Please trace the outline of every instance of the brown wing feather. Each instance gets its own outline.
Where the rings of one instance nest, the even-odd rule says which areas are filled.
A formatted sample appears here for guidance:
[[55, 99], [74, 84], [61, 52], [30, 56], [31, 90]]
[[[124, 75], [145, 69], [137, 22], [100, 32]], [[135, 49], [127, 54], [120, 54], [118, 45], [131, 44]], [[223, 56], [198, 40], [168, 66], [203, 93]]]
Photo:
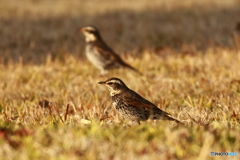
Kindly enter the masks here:
[[105, 59], [115, 61], [116, 57], [115, 59], [114, 53], [115, 54], [113, 50], [104, 43], [97, 41], [96, 41], [94, 45], [96, 50], [97, 50], [100, 55], [101, 53], [101, 57], [102, 55]]
[[105, 56], [103, 57], [111, 62], [106, 66], [106, 68], [111, 66], [115, 66], [113, 65], [116, 61], [117, 62], [124, 67], [125, 67], [134, 71], [140, 74], [141, 75], [143, 74], [137, 70], [122, 60], [120, 56], [117, 54], [109, 47], [103, 42], [100, 43], [99, 41], [97, 42], [95, 42], [95, 46], [98, 52], [103, 56]]
[[165, 112], [149, 101], [145, 99], [135, 92], [131, 90], [131, 91], [125, 94], [124, 97], [125, 103], [131, 106], [134, 106], [140, 110], [143, 110], [149, 114], [149, 116], [152, 116], [153, 114], [157, 114], [161, 116], [164, 119], [175, 121], [179, 123], [179, 121], [171, 117], [169, 113]]
[[135, 92], [131, 90], [131, 92], [128, 92], [128, 93], [123, 96], [125, 96], [124, 99], [125, 99], [127, 104], [130, 105], [137, 106], [135, 107], [141, 108], [145, 108], [147, 110], [152, 110], [164, 113], [168, 115], [169, 115], [168, 113], [163, 111], [160, 109], [155, 105], [149, 101], [145, 99], [141, 96]]

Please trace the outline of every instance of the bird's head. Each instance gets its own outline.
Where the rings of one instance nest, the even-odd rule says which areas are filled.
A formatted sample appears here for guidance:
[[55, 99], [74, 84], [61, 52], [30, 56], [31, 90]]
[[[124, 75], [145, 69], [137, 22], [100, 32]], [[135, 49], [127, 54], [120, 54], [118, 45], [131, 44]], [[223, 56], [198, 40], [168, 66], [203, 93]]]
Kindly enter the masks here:
[[80, 32], [82, 32], [85, 36], [86, 43], [87, 42], [92, 42], [98, 40], [96, 39], [101, 39], [100, 33], [99, 32], [97, 28], [93, 26], [87, 26], [82, 28], [81, 27]]
[[124, 83], [123, 81], [118, 78], [111, 78], [105, 81], [99, 82], [97, 83], [105, 85], [109, 90], [110, 92], [111, 97], [112, 96], [113, 96], [117, 94], [119, 94], [127, 90], [128, 88]]

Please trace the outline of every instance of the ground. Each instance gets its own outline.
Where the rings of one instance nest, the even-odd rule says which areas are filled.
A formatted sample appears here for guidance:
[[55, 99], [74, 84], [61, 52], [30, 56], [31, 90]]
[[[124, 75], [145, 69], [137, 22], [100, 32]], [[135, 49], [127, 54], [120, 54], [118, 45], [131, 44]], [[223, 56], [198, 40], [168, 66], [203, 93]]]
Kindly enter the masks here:
[[[0, 159], [171, 159], [239, 159], [239, 156], [219, 156], [211, 157], [209, 152], [236, 152], [240, 155], [240, 62], [240, 38], [239, 26], [240, 4], [239, 0], [220, 1], [216, 0], [204, 0], [200, 2], [189, 0], [182, 2], [174, 0], [164, 1], [131, 1], [121, 0], [116, 2], [108, 0], [98, 1], [63, 1], [13, 0], [9, 1], [3, 0], [0, 4], [0, 97]], [[172, 115], [172, 116], [183, 122], [183, 126], [169, 121], [151, 121], [143, 122], [139, 125], [131, 123], [118, 115], [111, 105], [109, 90], [96, 82], [116, 77], [123, 79], [127, 86]], [[101, 76], [98, 70], [88, 62], [84, 53], [84, 36], [76, 30], [90, 24], [98, 27], [105, 41], [126, 61], [145, 75], [141, 76], [127, 69], [111, 70], [108, 75]]]

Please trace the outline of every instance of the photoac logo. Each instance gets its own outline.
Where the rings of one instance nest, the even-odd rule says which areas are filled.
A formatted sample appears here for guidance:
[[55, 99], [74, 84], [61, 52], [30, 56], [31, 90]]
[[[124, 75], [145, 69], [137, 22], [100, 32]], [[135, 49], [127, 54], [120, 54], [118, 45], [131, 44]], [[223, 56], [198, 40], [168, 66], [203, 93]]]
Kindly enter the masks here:
[[210, 152], [210, 156], [213, 156], [211, 157], [215, 156], [215, 152]]
[[210, 155], [211, 157], [216, 156], [238, 156], [238, 153], [236, 152], [212, 152], [214, 151], [210, 152]]

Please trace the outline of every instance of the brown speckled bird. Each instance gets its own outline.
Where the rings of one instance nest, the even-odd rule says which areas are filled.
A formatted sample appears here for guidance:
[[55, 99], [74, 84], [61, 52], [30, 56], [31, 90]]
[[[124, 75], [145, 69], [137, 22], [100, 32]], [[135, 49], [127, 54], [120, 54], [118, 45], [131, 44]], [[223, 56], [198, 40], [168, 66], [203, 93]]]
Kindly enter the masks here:
[[101, 71], [101, 74], [106, 74], [107, 72], [107, 70], [123, 67], [134, 71], [140, 74], [142, 74], [140, 72], [122, 60], [120, 56], [115, 53], [103, 40], [97, 28], [92, 26], [87, 26], [80, 29], [80, 31], [85, 35], [86, 47], [85, 51], [88, 59], [93, 65]]
[[181, 122], [171, 117], [169, 113], [165, 112], [160, 109], [155, 105], [142, 97], [138, 94], [130, 89], [125, 85], [123, 81], [118, 78], [111, 78], [107, 80], [102, 82], [97, 83], [106, 85], [110, 92], [110, 94], [114, 108], [124, 117], [131, 120], [136, 121], [139, 123], [141, 121], [145, 121], [149, 119], [158, 119], [174, 121], [178, 123], [180, 123]]

